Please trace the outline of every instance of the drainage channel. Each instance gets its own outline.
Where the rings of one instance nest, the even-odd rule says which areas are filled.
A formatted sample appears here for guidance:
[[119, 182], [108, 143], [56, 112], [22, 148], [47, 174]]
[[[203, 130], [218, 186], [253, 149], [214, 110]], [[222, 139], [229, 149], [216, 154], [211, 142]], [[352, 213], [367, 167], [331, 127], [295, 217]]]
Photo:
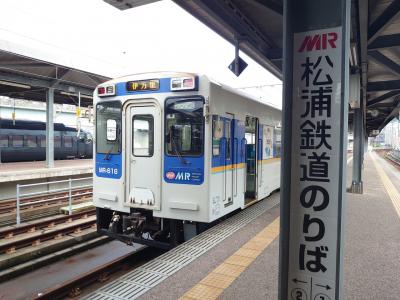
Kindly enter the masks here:
[[279, 202], [279, 197], [270, 197], [257, 203], [195, 237], [147, 263], [129, 273], [106, 285], [83, 299], [88, 300], [136, 299], [190, 263], [234, 233], [248, 224], [266, 211], [276, 206]]

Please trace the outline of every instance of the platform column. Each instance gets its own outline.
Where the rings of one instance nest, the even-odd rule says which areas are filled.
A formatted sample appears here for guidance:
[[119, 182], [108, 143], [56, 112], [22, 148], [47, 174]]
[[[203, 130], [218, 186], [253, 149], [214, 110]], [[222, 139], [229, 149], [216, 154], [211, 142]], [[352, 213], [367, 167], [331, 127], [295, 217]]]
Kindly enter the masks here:
[[53, 88], [49, 88], [47, 92], [46, 107], [46, 165], [49, 169], [54, 167], [54, 90]]
[[342, 263], [343, 259], [343, 206], [346, 180], [347, 136], [349, 85], [350, 15], [350, 0], [302, 0], [284, 0], [284, 15], [283, 76], [284, 80], [283, 97], [283, 146], [281, 170], [281, 194], [279, 272], [279, 300], [296, 299], [304, 300], [313, 299], [343, 299]]
[[356, 193], [363, 194], [362, 172], [364, 140], [363, 119], [363, 108], [362, 101], [361, 102], [360, 108], [354, 109], [353, 122], [353, 132], [354, 130], [353, 137], [354, 135], [353, 144], [353, 152], [352, 173], [352, 182], [350, 190], [352, 193]]

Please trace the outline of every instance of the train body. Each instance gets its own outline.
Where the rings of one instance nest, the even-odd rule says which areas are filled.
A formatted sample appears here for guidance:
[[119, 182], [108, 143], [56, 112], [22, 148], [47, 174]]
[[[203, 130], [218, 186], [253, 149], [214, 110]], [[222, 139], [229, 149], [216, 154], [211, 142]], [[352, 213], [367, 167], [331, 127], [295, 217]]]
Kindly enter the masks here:
[[[1, 162], [37, 161], [46, 160], [46, 122], [35, 121], [15, 120], [17, 121], [7, 120], [1, 120], [0, 139]], [[54, 159], [60, 159], [83, 158], [92, 158], [93, 143], [91, 134], [83, 131], [77, 137], [77, 130], [60, 123], [54, 123]]]
[[209, 224], [266, 197], [280, 186], [280, 134], [281, 111], [215, 82], [202, 75], [183, 73], [148, 73], [129, 76], [109, 81], [97, 87], [94, 96], [96, 111], [96, 142], [95, 146], [93, 199], [97, 210], [98, 231], [128, 243], [135, 242], [163, 248], [168, 248], [202, 231]]

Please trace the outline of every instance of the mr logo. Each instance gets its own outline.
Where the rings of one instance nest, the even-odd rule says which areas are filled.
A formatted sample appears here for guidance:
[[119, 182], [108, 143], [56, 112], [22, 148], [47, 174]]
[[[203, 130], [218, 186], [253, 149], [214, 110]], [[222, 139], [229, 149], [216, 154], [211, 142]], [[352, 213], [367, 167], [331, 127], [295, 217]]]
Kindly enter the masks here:
[[189, 181], [191, 176], [191, 174], [187, 172], [178, 172], [176, 175], [175, 180]]
[[329, 32], [331, 33], [316, 34], [318, 35], [311, 36], [307, 35], [304, 39], [298, 51], [298, 52], [302, 52], [306, 51], [308, 52], [316, 50], [322, 50], [320, 49], [326, 50], [328, 46], [328, 45], [332, 48], [336, 48], [336, 44], [335, 43], [338, 37], [337, 33], [335, 32]]

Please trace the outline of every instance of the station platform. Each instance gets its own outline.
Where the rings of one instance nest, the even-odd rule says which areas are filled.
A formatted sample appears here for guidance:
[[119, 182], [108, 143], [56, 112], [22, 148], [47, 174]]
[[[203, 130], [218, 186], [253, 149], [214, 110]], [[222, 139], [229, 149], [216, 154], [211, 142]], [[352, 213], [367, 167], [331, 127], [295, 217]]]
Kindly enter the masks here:
[[[196, 237], [119, 278], [111, 282], [84, 298], [86, 299], [184, 299], [278, 299], [279, 193], [275, 193], [254, 205]], [[364, 194], [347, 194], [345, 225], [344, 273], [344, 299], [400, 299], [400, 293], [400, 176], [400, 171], [374, 153], [367, 153], [365, 157], [364, 170]], [[351, 175], [351, 165], [348, 170], [349, 187]]]
[[91, 174], [93, 170], [93, 159], [75, 159], [73, 160], [56, 160], [53, 168], [47, 168], [45, 161], [26, 162], [6, 163], [0, 164], [0, 183], [5, 182], [25, 181], [26, 180], [42, 179], [54, 177], [74, 176], [76, 175]]

